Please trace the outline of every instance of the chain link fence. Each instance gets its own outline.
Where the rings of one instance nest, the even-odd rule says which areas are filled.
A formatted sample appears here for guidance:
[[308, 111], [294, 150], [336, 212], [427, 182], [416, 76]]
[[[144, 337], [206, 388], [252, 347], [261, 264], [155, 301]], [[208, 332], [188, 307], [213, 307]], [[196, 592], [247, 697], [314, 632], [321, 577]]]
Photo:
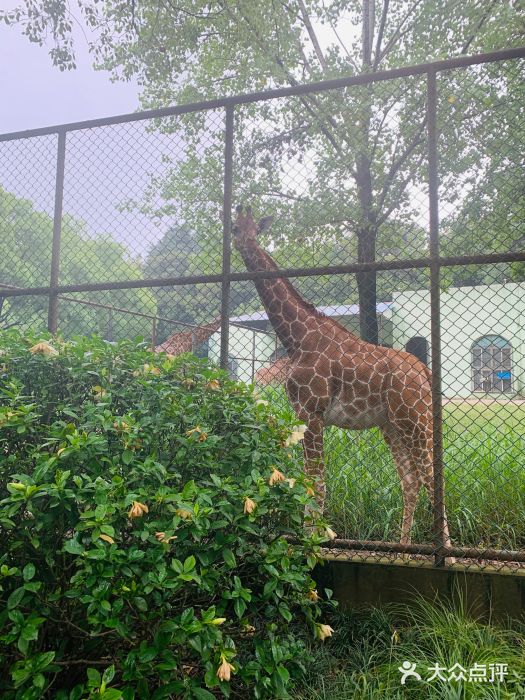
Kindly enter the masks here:
[[[304, 307], [311, 318], [330, 319], [336, 327], [384, 349], [371, 361], [350, 351], [339, 362], [350, 371], [343, 391], [331, 373], [328, 408], [323, 411], [326, 511], [338, 537], [331, 545], [331, 555], [418, 565], [481, 567], [502, 571], [525, 571], [525, 192], [523, 175], [525, 134], [524, 48], [209, 102], [0, 136], [0, 328], [39, 332], [48, 329], [66, 337], [95, 333], [110, 341], [141, 336], [157, 349], [176, 354], [192, 351], [217, 361], [239, 380], [255, 384], [263, 397], [292, 411], [284, 388], [294, 366], [275, 327], [275, 309], [265, 307], [258, 291], [285, 277], [312, 306]], [[236, 203], [250, 203], [256, 213], [274, 220], [258, 241], [274, 260], [280, 272], [247, 264], [232, 242]], [[404, 362], [406, 377], [418, 376], [420, 396], [410, 398], [412, 378], [385, 414], [376, 409], [382, 389], [396, 372], [383, 360]], [[345, 422], [368, 427], [357, 432], [337, 426]], [[424, 416], [431, 428], [418, 433]], [[342, 418], [327, 418], [337, 407]]]

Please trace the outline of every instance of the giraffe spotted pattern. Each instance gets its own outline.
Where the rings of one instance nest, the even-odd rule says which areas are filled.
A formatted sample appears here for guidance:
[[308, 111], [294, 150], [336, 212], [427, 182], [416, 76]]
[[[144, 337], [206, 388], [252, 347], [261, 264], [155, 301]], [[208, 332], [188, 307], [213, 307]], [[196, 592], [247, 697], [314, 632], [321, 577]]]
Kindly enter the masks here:
[[[272, 325], [288, 356], [285, 385], [286, 391], [298, 419], [307, 425], [303, 443], [306, 473], [316, 483], [316, 496], [320, 509], [324, 507], [325, 493], [323, 450], [323, 429], [330, 425], [353, 430], [378, 427], [386, 440], [397, 468], [403, 494], [403, 516], [401, 526], [401, 544], [408, 544], [418, 495], [423, 486], [434, 503], [431, 377], [429, 369], [414, 356], [409, 353], [364, 342], [333, 319], [325, 316], [301, 296], [286, 278], [255, 279], [256, 287]], [[272, 219], [265, 218], [257, 225], [250, 210], [238, 206], [234, 232], [234, 243], [249, 271], [266, 271], [279, 269], [272, 258], [258, 243], [257, 234], [269, 226]], [[450, 546], [448, 527], [445, 519], [444, 546]]]
[[161, 344], [155, 346], [155, 352], [164, 352], [170, 355], [177, 356], [181, 354], [194, 351], [199, 345], [207, 340], [218, 330], [221, 325], [221, 317], [219, 317], [207, 325], [193, 328], [189, 331], [178, 332], [171, 335]]

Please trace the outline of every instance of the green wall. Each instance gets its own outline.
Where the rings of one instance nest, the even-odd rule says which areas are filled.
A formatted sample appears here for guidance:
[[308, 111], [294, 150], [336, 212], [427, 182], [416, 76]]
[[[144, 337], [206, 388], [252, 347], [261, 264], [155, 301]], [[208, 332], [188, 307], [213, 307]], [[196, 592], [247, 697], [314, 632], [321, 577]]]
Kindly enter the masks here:
[[[514, 394], [522, 394], [525, 388], [525, 284], [509, 283], [504, 285], [495, 285], [453, 288], [441, 293], [442, 378], [444, 396], [448, 398], [466, 398], [485, 394], [473, 393], [471, 361], [471, 351], [473, 343], [484, 335], [500, 335], [512, 345], [512, 385]], [[431, 353], [430, 338], [430, 294], [428, 290], [394, 293], [392, 315], [394, 348], [403, 348], [412, 336], [424, 336], [429, 344], [429, 358]]]

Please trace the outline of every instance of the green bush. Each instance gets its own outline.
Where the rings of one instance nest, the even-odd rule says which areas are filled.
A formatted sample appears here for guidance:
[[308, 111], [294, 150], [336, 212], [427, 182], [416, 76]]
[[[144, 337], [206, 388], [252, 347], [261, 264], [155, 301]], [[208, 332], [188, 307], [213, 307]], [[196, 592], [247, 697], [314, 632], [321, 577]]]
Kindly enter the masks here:
[[[95, 338], [65, 343], [4, 333], [0, 341], [0, 587], [0, 694], [3, 699], [152, 698], [205, 698], [222, 697], [285, 698], [302, 671], [308, 636], [324, 637], [311, 571], [317, 559], [320, 539], [303, 530], [303, 509], [313, 502], [296, 453], [282, 447], [292, 428], [286, 418], [275, 416], [244, 386], [230, 381], [224, 373], [190, 356], [174, 360], [148, 352], [143, 343], [127, 341], [112, 345]], [[288, 480], [271, 483], [283, 472]]]

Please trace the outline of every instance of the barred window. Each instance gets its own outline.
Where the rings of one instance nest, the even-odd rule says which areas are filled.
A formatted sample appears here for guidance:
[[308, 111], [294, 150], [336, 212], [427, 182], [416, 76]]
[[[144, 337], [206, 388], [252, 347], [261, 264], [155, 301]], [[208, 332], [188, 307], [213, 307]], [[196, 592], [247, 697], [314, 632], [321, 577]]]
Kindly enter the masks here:
[[472, 347], [472, 364], [473, 392], [512, 392], [512, 369], [511, 344], [501, 336], [493, 335], [488, 335], [476, 340]]

